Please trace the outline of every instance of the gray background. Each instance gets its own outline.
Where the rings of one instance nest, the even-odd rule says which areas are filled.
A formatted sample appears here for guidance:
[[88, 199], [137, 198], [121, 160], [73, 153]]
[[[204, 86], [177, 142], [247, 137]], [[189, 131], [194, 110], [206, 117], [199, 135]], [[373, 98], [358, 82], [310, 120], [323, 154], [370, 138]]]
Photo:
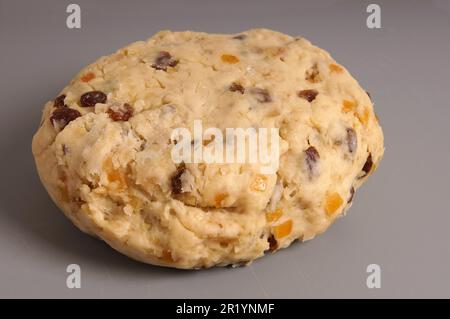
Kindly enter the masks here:
[[[365, 26], [367, 1], [232, 1], [72, 1], [82, 5], [82, 30], [68, 30], [65, 25], [67, 1], [0, 1], [0, 145], [1, 149], [0, 234], [0, 297], [180, 297], [184, 298], [209, 297], [301, 298], [306, 297], [450, 297], [450, 169], [450, 107], [449, 103], [450, 39], [450, 6], [448, 1], [374, 1], [382, 6], [382, 30], [370, 30]], [[199, 271], [182, 271], [148, 266], [131, 260], [117, 253], [101, 242], [81, 233], [66, 220], [46, 194], [37, 176], [30, 148], [31, 138], [38, 124], [43, 104], [54, 97], [82, 66], [135, 40], [145, 39], [162, 29], [233, 33], [252, 27], [267, 27], [294, 35], [302, 35], [327, 50], [354, 75], [373, 96], [386, 139], [386, 154], [379, 169], [356, 195], [354, 204], [347, 217], [338, 221], [329, 231], [310, 242], [293, 244], [290, 248], [257, 260], [249, 267], [236, 269], [224, 268]], [[69, 290], [66, 286], [66, 266], [72, 263], [80, 264], [82, 271], [82, 288]], [[373, 263], [380, 264], [382, 271], [382, 289], [367, 289], [366, 284], [366, 266]]]

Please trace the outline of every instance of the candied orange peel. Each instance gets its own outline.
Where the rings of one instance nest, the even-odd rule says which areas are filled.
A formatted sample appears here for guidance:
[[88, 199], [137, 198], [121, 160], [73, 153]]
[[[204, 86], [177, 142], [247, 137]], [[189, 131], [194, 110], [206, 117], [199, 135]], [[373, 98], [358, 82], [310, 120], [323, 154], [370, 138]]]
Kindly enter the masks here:
[[269, 222], [273, 222], [277, 221], [281, 217], [283, 213], [282, 209], [279, 208], [275, 210], [276, 211], [266, 213], [266, 221]]
[[341, 73], [345, 70], [340, 66], [334, 63], [333, 63], [329, 65], [329, 68], [330, 72]]
[[224, 54], [221, 56], [221, 60], [226, 63], [234, 64], [239, 62], [240, 61], [239, 58], [233, 55], [229, 54]]
[[273, 233], [275, 237], [277, 240], [285, 237], [289, 235], [292, 231], [293, 225], [293, 221], [290, 219], [274, 227], [273, 228]]
[[228, 193], [218, 193], [217, 195], [216, 193], [214, 200], [216, 209], [222, 207], [222, 204], [224, 200], [228, 197]]
[[328, 216], [330, 216], [334, 214], [341, 206], [343, 204], [343, 200], [341, 196], [336, 192], [327, 195], [325, 201], [325, 210]]
[[116, 191], [117, 190], [123, 190], [127, 188], [127, 180], [125, 175], [122, 170], [116, 169], [115, 170], [111, 156], [104, 161], [103, 166], [103, 170], [106, 172], [108, 181], [115, 184]]
[[95, 78], [95, 74], [93, 72], [89, 72], [87, 73], [81, 77], [81, 81], [84, 82], [88, 82]]
[[342, 108], [343, 112], [347, 113], [354, 110], [356, 106], [356, 103], [353, 101], [344, 99], [342, 103]]
[[259, 175], [256, 176], [252, 182], [250, 188], [254, 191], [264, 192], [266, 190], [267, 186], [267, 177], [259, 174]]

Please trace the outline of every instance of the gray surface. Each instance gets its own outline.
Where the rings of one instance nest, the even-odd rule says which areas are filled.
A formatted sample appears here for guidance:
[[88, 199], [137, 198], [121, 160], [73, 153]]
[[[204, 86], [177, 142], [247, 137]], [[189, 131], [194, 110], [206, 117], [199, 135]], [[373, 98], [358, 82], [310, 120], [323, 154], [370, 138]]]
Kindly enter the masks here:
[[[0, 270], [0, 297], [290, 297], [450, 297], [450, 169], [450, 107], [449, 103], [450, 39], [450, 7], [448, 1], [377, 1], [382, 7], [382, 30], [368, 30], [365, 25], [365, 1], [321, 1], [315, 4], [303, 4], [299, 1], [195, 1], [74, 1], [82, 6], [82, 30], [68, 30], [65, 25], [67, 1], [0, 1], [0, 87], [1, 129]], [[355, 202], [347, 217], [340, 220], [323, 235], [306, 244], [295, 244], [288, 249], [258, 260], [251, 267], [236, 269], [215, 269], [204, 271], [177, 271], [140, 264], [118, 254], [104, 244], [81, 233], [66, 220], [51, 201], [38, 180], [30, 149], [31, 138], [38, 124], [43, 103], [55, 96], [80, 68], [101, 55], [108, 54], [130, 42], [146, 38], [161, 29], [191, 30], [231, 33], [258, 26], [270, 28], [291, 34], [300, 34], [329, 51], [372, 93], [386, 138], [386, 155], [378, 171], [356, 195]], [[78, 263], [82, 270], [82, 288], [69, 290], [65, 285], [66, 265]], [[382, 267], [382, 289], [366, 288], [366, 266], [373, 262]]]

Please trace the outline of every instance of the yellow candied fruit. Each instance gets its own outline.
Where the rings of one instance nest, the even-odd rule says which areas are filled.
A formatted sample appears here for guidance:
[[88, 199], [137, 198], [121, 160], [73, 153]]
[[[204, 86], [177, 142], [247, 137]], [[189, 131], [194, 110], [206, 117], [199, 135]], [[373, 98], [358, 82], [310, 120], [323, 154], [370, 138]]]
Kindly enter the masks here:
[[369, 109], [366, 107], [363, 112], [363, 114], [357, 113], [355, 113], [355, 115], [361, 123], [362, 125], [366, 126], [369, 120], [370, 112], [369, 114]]
[[165, 251], [164, 249], [160, 258], [162, 260], [165, 262], [170, 263], [174, 262], [174, 259], [173, 258], [170, 250], [165, 249]]
[[347, 113], [354, 110], [355, 106], [356, 108], [356, 103], [353, 101], [347, 100], [343, 100], [342, 104], [342, 108], [343, 112]]
[[336, 192], [334, 193], [328, 194], [325, 201], [325, 210], [328, 216], [330, 216], [334, 214], [341, 206], [343, 204], [343, 200], [341, 196], [337, 193]]
[[137, 197], [133, 196], [130, 196], [129, 200], [129, 204], [133, 209], [134, 211], [138, 211], [142, 209], [143, 205], [143, 204], [142, 200]]
[[103, 166], [103, 170], [106, 172], [108, 181], [116, 184], [116, 189], [121, 190], [125, 189], [127, 186], [127, 182], [125, 174], [120, 170], [114, 168], [111, 156], [104, 161]]
[[266, 190], [267, 186], [267, 178], [263, 175], [257, 175], [254, 179], [250, 186], [251, 190], [256, 191], [263, 192]]
[[266, 221], [269, 222], [274, 222], [276, 221], [282, 216], [283, 212], [279, 207], [278, 209], [274, 210], [276, 211], [266, 213]]
[[228, 197], [228, 193], [218, 193], [217, 195], [216, 193], [214, 200], [216, 209], [222, 207], [222, 201]]
[[95, 78], [95, 74], [93, 72], [89, 72], [87, 73], [81, 77], [81, 81], [84, 82], [88, 82]]
[[239, 58], [233, 55], [229, 54], [224, 54], [221, 56], [221, 60], [226, 63], [234, 64], [239, 62], [240, 61]]
[[330, 64], [329, 67], [330, 72], [334, 72], [339, 73], [343, 72], [344, 69], [340, 66], [336, 64], [332, 63], [334, 64]]
[[287, 221], [281, 224], [274, 227], [273, 230], [274, 235], [277, 240], [287, 236], [291, 233], [293, 225], [293, 221], [291, 220], [287, 220]]

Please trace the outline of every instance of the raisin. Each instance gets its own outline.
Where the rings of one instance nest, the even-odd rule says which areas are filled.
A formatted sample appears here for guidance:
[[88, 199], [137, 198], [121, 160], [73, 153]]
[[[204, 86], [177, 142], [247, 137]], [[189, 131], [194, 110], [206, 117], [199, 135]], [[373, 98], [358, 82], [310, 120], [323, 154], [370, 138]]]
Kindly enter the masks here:
[[312, 83], [316, 83], [321, 81], [320, 75], [317, 64], [315, 64], [306, 72], [305, 77], [306, 80]]
[[63, 155], [67, 155], [69, 151], [69, 148], [66, 144], [62, 144], [62, 149]]
[[368, 96], [370, 100], [372, 100], [371, 95], [368, 91], [365, 91]]
[[92, 107], [96, 105], [98, 103], [105, 103], [107, 99], [107, 98], [106, 94], [100, 91], [89, 91], [91, 92], [84, 93], [80, 98], [80, 103], [82, 107]]
[[366, 175], [371, 171], [373, 164], [372, 156], [370, 152], [365, 163], [362, 169], [366, 174]]
[[110, 118], [114, 121], [128, 121], [129, 119], [133, 114], [133, 109], [129, 104], [125, 103], [121, 108], [113, 109], [114, 108], [109, 108], [107, 112]]
[[275, 238], [273, 234], [272, 234], [268, 237], [269, 249], [271, 251], [273, 251], [277, 249], [278, 248], [278, 244], [276, 239]]
[[243, 34], [239, 34], [239, 35], [234, 36], [231, 38], [238, 40], [243, 40], [248, 37], [246, 36], [248, 35]]
[[179, 61], [173, 58], [169, 52], [165, 51], [161, 51], [156, 58], [154, 64], [151, 66], [157, 70], [167, 71], [167, 67], [175, 67], [178, 63]]
[[348, 201], [347, 199], [347, 203], [353, 202], [352, 201], [354, 197], [355, 191], [355, 190], [353, 186], [350, 188], [350, 195]]
[[267, 103], [272, 102], [272, 98], [268, 90], [267, 89], [257, 88], [253, 88], [252, 90], [251, 88], [251, 93], [255, 96], [256, 100], [260, 103]]
[[177, 170], [173, 176], [172, 175], [171, 181], [172, 193], [175, 194], [181, 194], [182, 192], [182, 184], [181, 177], [185, 171], [186, 169], [184, 163], [177, 168]]
[[70, 122], [81, 116], [81, 113], [77, 110], [66, 107], [62, 107], [64, 108], [58, 108], [54, 110], [50, 118], [51, 123], [55, 126], [55, 123], [59, 126], [61, 130]]
[[357, 135], [354, 129], [352, 128], [347, 128], [346, 133], [347, 131], [346, 140], [347, 144], [349, 153], [353, 153], [356, 151], [357, 147]]
[[61, 95], [56, 98], [55, 97], [54, 103], [54, 107], [58, 108], [63, 107], [67, 107], [64, 102], [64, 101], [66, 97], [66, 95], [62, 94], [64, 95]]
[[230, 85], [229, 90], [229, 91], [234, 92], [241, 92], [239, 93], [244, 94], [245, 90], [243, 86], [240, 84], [236, 82], [234, 82]]
[[303, 90], [298, 92], [298, 96], [301, 98], [305, 99], [309, 102], [311, 102], [315, 99], [318, 94], [318, 91], [313, 89], [306, 89], [308, 90]]
[[311, 146], [309, 148], [305, 150], [305, 159], [307, 167], [308, 167], [308, 171], [311, 177], [313, 174], [318, 161], [320, 158], [320, 156], [318, 152], [315, 147]]

